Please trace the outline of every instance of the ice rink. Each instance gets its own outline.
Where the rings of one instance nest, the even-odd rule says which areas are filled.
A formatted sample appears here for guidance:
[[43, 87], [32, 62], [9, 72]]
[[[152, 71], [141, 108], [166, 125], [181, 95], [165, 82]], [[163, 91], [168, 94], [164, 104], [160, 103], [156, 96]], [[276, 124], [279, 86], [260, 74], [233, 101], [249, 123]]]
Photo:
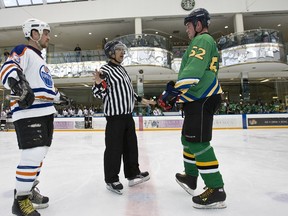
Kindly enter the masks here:
[[[210, 215], [233, 216], [286, 216], [288, 211], [288, 129], [251, 129], [249, 130], [214, 130], [212, 143], [220, 165], [220, 170], [224, 179], [227, 196], [227, 208], [219, 210], [201, 210], [193, 208], [191, 198], [175, 181], [175, 172], [183, 172], [182, 147], [180, 141], [180, 130], [170, 131], [153, 131], [137, 132], [139, 144], [139, 159], [141, 171], [150, 171], [151, 179], [146, 183], [130, 188], [127, 181], [123, 176], [123, 170], [120, 174], [120, 179], [124, 186], [123, 195], [114, 194], [106, 189], [104, 181], [103, 166], [104, 132], [55, 132], [52, 146], [44, 162], [41, 175], [39, 188], [41, 193], [50, 197], [50, 206], [46, 209], [39, 210], [42, 216], [198, 216]], [[0, 168], [1, 172], [0, 187], [0, 216], [7, 216], [12, 215], [11, 210], [13, 195], [15, 171], [19, 158], [19, 153], [16, 142], [15, 132], [0, 132]], [[200, 177], [196, 194], [202, 193], [204, 185]]]

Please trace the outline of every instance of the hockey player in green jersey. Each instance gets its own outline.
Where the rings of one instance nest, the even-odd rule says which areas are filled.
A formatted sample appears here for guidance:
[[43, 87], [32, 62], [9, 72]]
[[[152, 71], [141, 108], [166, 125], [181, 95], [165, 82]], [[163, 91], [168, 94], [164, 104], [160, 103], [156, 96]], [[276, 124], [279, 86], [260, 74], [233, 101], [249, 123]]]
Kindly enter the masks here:
[[220, 106], [222, 90], [218, 80], [219, 55], [215, 41], [208, 33], [208, 27], [210, 23], [210, 16], [207, 10], [200, 8], [191, 12], [184, 20], [186, 31], [191, 41], [189, 46], [183, 56], [177, 82], [169, 82], [166, 89], [161, 96], [162, 104], [169, 103], [169, 101], [177, 99], [177, 103], [181, 103], [184, 117], [181, 140], [183, 147], [183, 154], [185, 173], [176, 173], [176, 181], [189, 193], [193, 195], [197, 185], [198, 174], [200, 174], [206, 186], [205, 191], [201, 194], [192, 198], [194, 208], [225, 208], [226, 194], [223, 187], [224, 183], [218, 168], [219, 164], [216, 158], [213, 148], [210, 144], [212, 137], [213, 116]]

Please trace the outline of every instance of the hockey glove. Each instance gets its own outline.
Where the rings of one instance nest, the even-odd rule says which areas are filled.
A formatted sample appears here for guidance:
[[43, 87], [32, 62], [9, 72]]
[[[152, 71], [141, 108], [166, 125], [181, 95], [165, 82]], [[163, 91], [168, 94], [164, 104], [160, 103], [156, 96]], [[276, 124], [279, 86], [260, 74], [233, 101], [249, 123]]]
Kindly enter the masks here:
[[171, 81], [167, 83], [166, 88], [160, 96], [158, 100], [159, 107], [160, 105], [165, 111], [169, 111], [173, 106], [177, 99], [177, 96], [181, 93], [174, 88], [175, 82], [173, 81]]
[[164, 111], [168, 111], [172, 109], [172, 106], [168, 103], [163, 101], [162, 96], [163, 96], [162, 93], [159, 97], [158, 101], [157, 102], [160, 107], [163, 108]]
[[175, 100], [180, 93], [180, 92], [175, 89], [174, 87], [175, 83], [174, 81], [171, 81], [166, 84], [166, 89], [167, 90], [163, 91], [162, 96], [162, 100], [165, 102], [171, 102]]
[[33, 103], [35, 99], [35, 97], [34, 93], [24, 75], [21, 70], [17, 69], [17, 73], [19, 78], [19, 80], [18, 82], [15, 78], [9, 77], [8, 80], [8, 84], [14, 94], [20, 97], [18, 101], [19, 107], [23, 109], [25, 109], [31, 106]]

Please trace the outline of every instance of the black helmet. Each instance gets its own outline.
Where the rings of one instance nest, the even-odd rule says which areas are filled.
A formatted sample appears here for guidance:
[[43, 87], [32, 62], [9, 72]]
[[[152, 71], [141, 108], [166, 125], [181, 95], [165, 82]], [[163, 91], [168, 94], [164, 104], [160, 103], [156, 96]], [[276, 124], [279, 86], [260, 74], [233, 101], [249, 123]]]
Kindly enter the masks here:
[[188, 22], [192, 22], [195, 27], [198, 20], [199, 21], [201, 22], [203, 27], [208, 27], [210, 23], [210, 17], [209, 13], [206, 9], [202, 8], [200, 8], [193, 10], [187, 17], [186, 16], [184, 20], [184, 24], [185, 26]]
[[120, 41], [119, 41], [113, 40], [115, 41], [110, 41], [105, 44], [104, 48], [105, 56], [106, 54], [107, 58], [111, 58], [112, 55], [115, 54], [115, 50], [118, 48], [126, 50], [127, 48], [125, 44], [124, 44]]

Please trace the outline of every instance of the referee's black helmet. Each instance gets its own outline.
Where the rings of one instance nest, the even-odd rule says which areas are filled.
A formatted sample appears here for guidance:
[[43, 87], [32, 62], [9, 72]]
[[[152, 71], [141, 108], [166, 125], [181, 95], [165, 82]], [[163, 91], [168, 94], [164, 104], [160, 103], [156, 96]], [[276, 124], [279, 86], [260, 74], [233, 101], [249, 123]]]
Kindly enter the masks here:
[[114, 41], [110, 41], [105, 44], [104, 49], [105, 54], [107, 58], [111, 58], [112, 55], [115, 54], [115, 50], [118, 49], [124, 49], [126, 52], [127, 48], [126, 45], [121, 42], [122, 41], [112, 40]]

